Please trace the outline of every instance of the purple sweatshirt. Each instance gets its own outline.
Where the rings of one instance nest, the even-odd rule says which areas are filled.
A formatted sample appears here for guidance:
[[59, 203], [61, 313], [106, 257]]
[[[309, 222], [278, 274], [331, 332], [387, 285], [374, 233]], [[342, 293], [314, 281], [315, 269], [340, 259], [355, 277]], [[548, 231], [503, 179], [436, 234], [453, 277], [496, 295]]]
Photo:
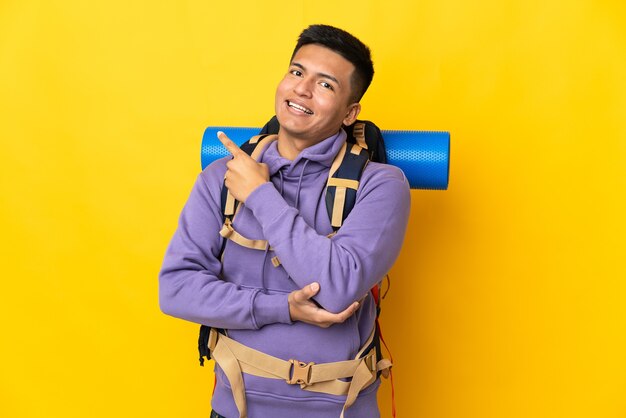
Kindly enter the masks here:
[[[376, 311], [369, 289], [383, 278], [398, 256], [404, 236], [410, 209], [409, 185], [400, 169], [386, 164], [368, 163], [362, 175], [355, 206], [336, 235], [331, 240], [326, 236], [333, 231], [325, 204], [325, 188], [331, 163], [347, 137], [342, 129], [338, 134], [304, 150], [292, 161], [282, 158], [277, 149], [277, 142], [270, 143], [260, 160], [269, 166], [271, 180], [252, 192], [234, 220], [233, 226], [242, 235], [251, 239], [267, 239], [273, 250], [261, 251], [242, 247], [231, 241], [227, 242], [221, 263], [218, 257], [223, 239], [218, 233], [223, 223], [220, 195], [228, 157], [215, 161], [199, 175], [179, 220], [179, 225], [166, 252], [160, 276], [160, 306], [164, 313], [190, 321], [228, 330], [230, 337], [248, 346], [284, 360], [295, 359], [306, 362], [324, 363], [353, 359], [374, 326]], [[306, 391], [282, 381], [243, 374], [249, 418], [285, 417], [314, 418], [339, 417], [346, 397]], [[357, 312], [343, 323], [323, 328], [300, 322], [292, 322], [289, 315], [288, 294], [313, 282], [320, 283], [320, 290], [314, 299], [325, 309], [335, 313], [343, 310], [355, 301], [365, 298]], [[229, 418], [239, 417], [228, 380], [216, 365], [217, 382], [212, 401], [213, 410]], [[356, 402], [346, 410], [345, 417], [371, 418], [379, 416], [376, 398], [378, 381], [361, 392]], [[275, 268], [270, 261], [276, 255], [282, 264]]]

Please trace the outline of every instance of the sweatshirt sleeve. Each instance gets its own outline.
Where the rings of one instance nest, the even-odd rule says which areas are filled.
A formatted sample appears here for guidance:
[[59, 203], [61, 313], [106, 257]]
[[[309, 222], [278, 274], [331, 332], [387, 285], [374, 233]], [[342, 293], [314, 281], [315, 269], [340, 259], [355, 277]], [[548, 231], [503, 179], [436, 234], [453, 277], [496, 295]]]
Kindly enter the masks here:
[[381, 280], [395, 262], [402, 245], [410, 211], [410, 189], [404, 174], [397, 167], [370, 164], [363, 174], [355, 205], [337, 234], [330, 239], [320, 234], [306, 223], [297, 210], [289, 205], [272, 185], [268, 183], [258, 188], [248, 197], [246, 204], [260, 223], [265, 236], [293, 281], [300, 287], [315, 281], [320, 282], [320, 290], [314, 299], [327, 311], [339, 313], [355, 301], [365, 296], [371, 287]]
[[235, 329], [256, 329], [271, 323], [290, 323], [287, 295], [268, 295], [256, 289], [243, 288], [220, 279], [221, 263], [219, 258], [223, 238], [218, 234], [223, 222], [221, 212], [220, 193], [225, 167], [218, 164], [209, 167], [199, 175], [181, 214], [178, 227], [166, 252], [159, 276], [159, 298], [161, 310], [168, 315], [218, 328]]

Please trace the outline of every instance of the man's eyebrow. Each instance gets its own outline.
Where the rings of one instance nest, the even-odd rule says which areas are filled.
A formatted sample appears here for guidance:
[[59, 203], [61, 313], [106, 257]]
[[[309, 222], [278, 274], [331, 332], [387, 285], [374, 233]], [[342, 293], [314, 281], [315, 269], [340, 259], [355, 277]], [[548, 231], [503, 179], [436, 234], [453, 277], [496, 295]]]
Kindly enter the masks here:
[[[337, 80], [334, 76], [324, 73], [317, 73], [318, 76], [329, 79], [339, 85], [341, 85], [341, 84], [338, 79]], [[291, 65], [299, 68], [305, 71], [306, 71], [306, 68], [301, 64], [296, 62], [292, 62]]]

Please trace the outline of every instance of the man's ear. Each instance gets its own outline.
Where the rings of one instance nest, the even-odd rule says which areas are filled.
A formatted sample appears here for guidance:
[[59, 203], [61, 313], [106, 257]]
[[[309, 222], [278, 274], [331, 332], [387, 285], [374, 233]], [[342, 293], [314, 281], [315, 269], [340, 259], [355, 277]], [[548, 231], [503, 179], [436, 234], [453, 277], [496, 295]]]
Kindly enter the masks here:
[[347, 114], [343, 121], [343, 126], [348, 126], [352, 124], [357, 118], [361, 110], [361, 106], [359, 102], [349, 105]]

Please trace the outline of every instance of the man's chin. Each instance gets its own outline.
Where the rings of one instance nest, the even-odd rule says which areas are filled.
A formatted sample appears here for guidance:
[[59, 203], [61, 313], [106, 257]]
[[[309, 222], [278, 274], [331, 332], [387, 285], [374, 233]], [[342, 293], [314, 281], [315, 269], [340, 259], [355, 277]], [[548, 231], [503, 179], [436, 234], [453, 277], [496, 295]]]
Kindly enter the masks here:
[[293, 118], [287, 117], [283, 117], [277, 116], [278, 121], [280, 125], [281, 130], [283, 130], [291, 135], [299, 136], [304, 135], [310, 130], [310, 125], [309, 127], [308, 121], [300, 120], [293, 120]]
[[282, 133], [294, 139], [305, 139], [309, 136], [307, 134], [309, 131], [305, 129], [295, 129], [291, 126], [287, 125], [282, 125], [281, 123], [280, 128], [280, 133]]

